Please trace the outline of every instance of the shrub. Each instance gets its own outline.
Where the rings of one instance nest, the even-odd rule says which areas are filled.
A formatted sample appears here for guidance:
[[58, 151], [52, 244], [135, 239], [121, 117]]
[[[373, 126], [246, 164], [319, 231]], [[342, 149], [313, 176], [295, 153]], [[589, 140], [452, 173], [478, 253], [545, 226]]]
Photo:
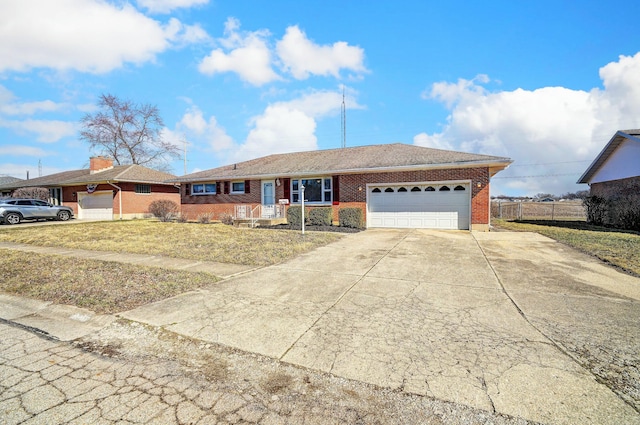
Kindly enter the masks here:
[[37, 199], [45, 201], [48, 201], [49, 197], [49, 189], [41, 187], [24, 187], [16, 189], [13, 193], [11, 197], [18, 198], [30, 198]]
[[224, 224], [229, 225], [233, 225], [233, 217], [232, 215], [227, 213], [223, 213], [220, 217], [220, 221]]
[[332, 226], [332, 207], [318, 207], [310, 210], [308, 215], [309, 219], [309, 224], [319, 226]]
[[176, 221], [180, 223], [184, 223], [188, 222], [189, 218], [188, 215], [189, 214], [181, 213], [177, 215], [176, 220]]
[[587, 217], [587, 222], [591, 224], [598, 225], [604, 225], [607, 221], [609, 202], [605, 198], [595, 195], [586, 197], [583, 201], [583, 205], [585, 206]]
[[149, 211], [153, 216], [157, 218], [162, 222], [166, 222], [170, 221], [178, 214], [179, 208], [178, 204], [170, 200], [154, 200], [149, 206]]
[[202, 213], [198, 215], [197, 220], [198, 222], [202, 224], [206, 224], [210, 223], [213, 217], [213, 213]]
[[621, 229], [640, 231], [640, 196], [636, 195], [631, 196], [621, 196], [608, 200], [608, 224]]
[[[301, 206], [297, 205], [293, 205], [295, 206], [290, 206], [287, 210], [286, 216], [288, 224], [295, 226], [301, 226], [302, 222], [301, 221], [301, 217], [302, 213]], [[309, 213], [309, 209], [305, 207], [305, 223], [308, 223]]]
[[339, 220], [340, 226], [344, 227], [361, 229], [365, 227], [363, 213], [362, 209], [358, 208], [343, 208], [339, 210]]

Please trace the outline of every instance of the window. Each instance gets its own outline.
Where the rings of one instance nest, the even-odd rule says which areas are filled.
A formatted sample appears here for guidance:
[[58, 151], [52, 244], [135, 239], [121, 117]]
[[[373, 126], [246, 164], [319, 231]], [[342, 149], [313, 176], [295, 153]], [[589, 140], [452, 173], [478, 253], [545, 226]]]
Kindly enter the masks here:
[[425, 191], [430, 192], [436, 191], [435, 190], [435, 188], [431, 186], [427, 186], [429, 187], [425, 188]]
[[138, 194], [150, 194], [151, 192], [151, 186], [148, 184], [136, 184], [135, 187], [135, 193]]
[[201, 183], [199, 184], [192, 184], [192, 195], [199, 195], [216, 194], [216, 184], [214, 183]]
[[412, 188], [411, 191], [412, 192], [421, 192], [421, 189], [418, 187], [416, 186]]
[[325, 178], [317, 177], [319, 178], [300, 179], [292, 180], [291, 189], [292, 203], [296, 203], [300, 202], [300, 185], [304, 186], [305, 202], [314, 203], [332, 203], [332, 178]]
[[447, 186], [444, 186], [440, 187], [439, 191], [450, 191], [450, 188]]
[[454, 190], [455, 191], [465, 191], [465, 188], [463, 186], [459, 185], [455, 187]]
[[381, 192], [380, 188], [374, 188], [372, 191], [372, 193], [381, 193]]
[[242, 193], [242, 195], [245, 191], [245, 182], [243, 181], [239, 181], [241, 182], [232, 182], [231, 191], [232, 194], [238, 194]]
[[405, 187], [401, 187], [396, 191], [401, 192], [407, 192], [407, 189]]
[[385, 192], [388, 193], [394, 192], [394, 189], [389, 187], [385, 189]]

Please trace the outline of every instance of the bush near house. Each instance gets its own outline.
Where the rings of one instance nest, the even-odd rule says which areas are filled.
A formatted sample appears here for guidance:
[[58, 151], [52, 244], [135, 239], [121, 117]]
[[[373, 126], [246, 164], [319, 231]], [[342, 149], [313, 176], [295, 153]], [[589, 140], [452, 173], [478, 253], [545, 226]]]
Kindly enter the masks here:
[[640, 231], [640, 195], [634, 194], [630, 194], [627, 196], [616, 196], [607, 198], [595, 195], [585, 198], [584, 203], [587, 213], [587, 222], [591, 224], [617, 228], [619, 229]]
[[[286, 213], [287, 223], [292, 226], [301, 226], [302, 222], [302, 211], [301, 206], [297, 205], [293, 205], [288, 208]], [[309, 213], [309, 209], [305, 207], [305, 225], [308, 221]]]
[[308, 216], [308, 222], [310, 225], [321, 226], [332, 226], [332, 207], [318, 207], [310, 210]]
[[178, 204], [170, 200], [161, 200], [154, 200], [149, 206], [149, 213], [160, 220], [162, 222], [168, 222], [173, 220], [178, 214], [179, 208]]
[[12, 195], [13, 198], [24, 198], [37, 199], [45, 201], [48, 201], [49, 197], [49, 189], [41, 187], [22, 187], [24, 188], [19, 188], [14, 191]]
[[339, 222], [341, 227], [347, 227], [352, 228], [361, 229], [365, 227], [364, 219], [362, 210], [359, 208], [343, 208], [339, 210]]

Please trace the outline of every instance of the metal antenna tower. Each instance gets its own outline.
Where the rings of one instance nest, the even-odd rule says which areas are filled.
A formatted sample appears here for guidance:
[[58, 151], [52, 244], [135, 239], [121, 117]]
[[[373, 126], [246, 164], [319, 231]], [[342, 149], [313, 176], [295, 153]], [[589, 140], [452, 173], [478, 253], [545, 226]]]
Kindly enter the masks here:
[[341, 108], [341, 138], [342, 136], [341, 145], [342, 148], [346, 148], [346, 115], [345, 94], [345, 89], [343, 84], [343, 98]]

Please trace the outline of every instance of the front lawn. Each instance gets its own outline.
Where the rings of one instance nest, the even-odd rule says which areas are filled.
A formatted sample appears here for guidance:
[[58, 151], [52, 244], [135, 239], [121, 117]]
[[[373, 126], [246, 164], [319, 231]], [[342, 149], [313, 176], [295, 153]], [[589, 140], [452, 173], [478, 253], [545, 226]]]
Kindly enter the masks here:
[[145, 304], [157, 301], [208, 285], [217, 281], [216, 277], [210, 274], [181, 271], [104, 261], [99, 261], [53, 255], [40, 254], [0, 249], [0, 291], [9, 294], [86, 308], [98, 313], [111, 314], [132, 309]]
[[123, 252], [154, 255], [160, 255], [178, 258], [260, 266], [276, 264], [339, 239], [341, 235], [325, 232], [308, 232], [302, 235], [300, 231], [241, 229], [222, 224], [178, 223], [163, 223], [152, 220], [133, 220], [129, 221], [96, 222], [68, 225], [15, 228], [0, 227], [0, 241], [78, 249]]
[[590, 225], [584, 222], [570, 221], [531, 220], [523, 221], [492, 220], [492, 224], [499, 229], [514, 231], [535, 232], [553, 239], [598, 258], [634, 275], [640, 276], [640, 233], [625, 231]]

